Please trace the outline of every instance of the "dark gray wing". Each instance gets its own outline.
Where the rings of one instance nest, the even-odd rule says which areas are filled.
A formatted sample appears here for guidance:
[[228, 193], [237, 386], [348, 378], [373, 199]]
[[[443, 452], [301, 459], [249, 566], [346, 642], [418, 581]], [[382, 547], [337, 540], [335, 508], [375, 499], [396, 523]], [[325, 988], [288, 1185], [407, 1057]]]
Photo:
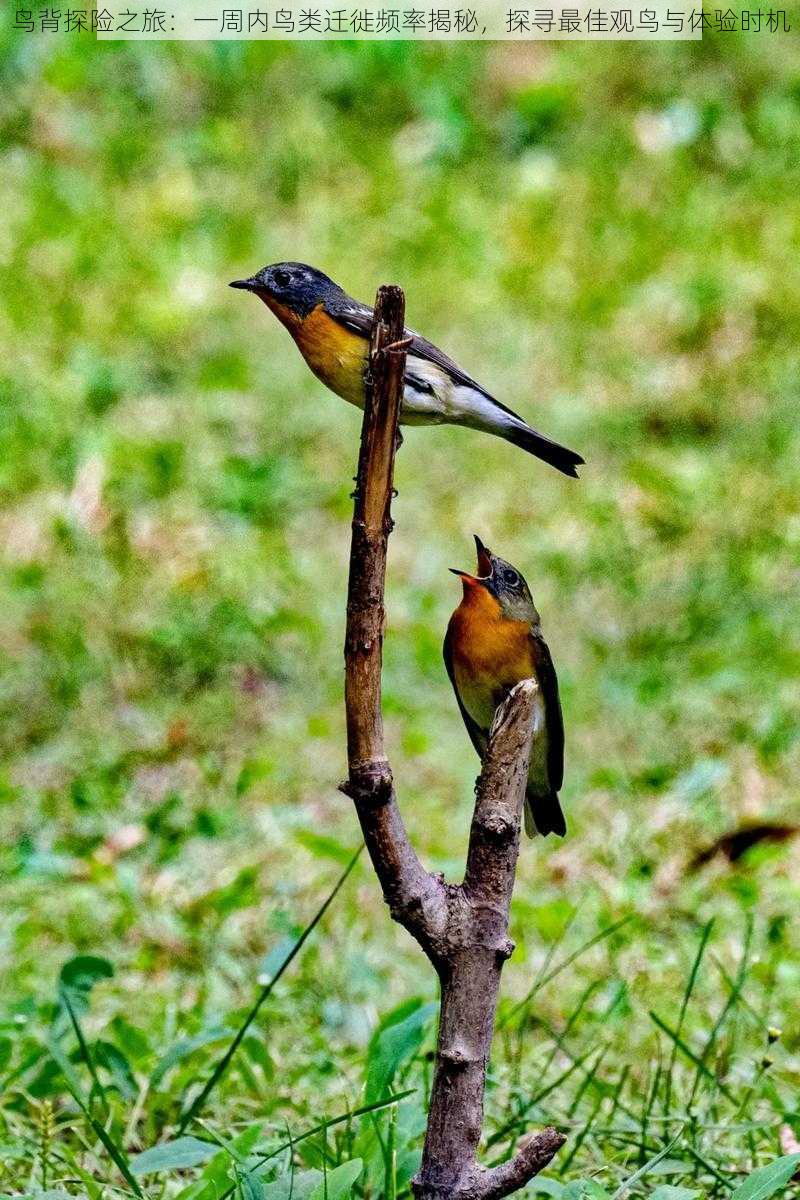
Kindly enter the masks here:
[[443, 644], [443, 655], [445, 664], [465, 726], [478, 755], [482, 761], [486, 751], [488, 740], [486, 734], [468, 713], [462, 702], [457, 689], [452, 661], [452, 650], [450, 642], [450, 631], [449, 626]]
[[[408, 357], [415, 357], [428, 361], [445, 371], [456, 383], [473, 389], [491, 401], [501, 410], [519, 420], [523, 420], [516, 412], [501, 403], [465, 372], [447, 355], [436, 346], [412, 330], [405, 328], [404, 336], [412, 339], [407, 351]], [[342, 298], [335, 297], [325, 301], [325, 311], [342, 325], [365, 338], [370, 338], [373, 315], [373, 310], [346, 297]], [[423, 379], [417, 383], [421, 390], [431, 390], [430, 385]], [[410, 365], [406, 371], [411, 381], [415, 383], [413, 369]]]
[[562, 787], [564, 768], [564, 727], [556, 672], [549, 649], [541, 634], [532, 632], [531, 637], [538, 681], [542, 694], [548, 738], [548, 754], [547, 765], [549, 785], [555, 793]]

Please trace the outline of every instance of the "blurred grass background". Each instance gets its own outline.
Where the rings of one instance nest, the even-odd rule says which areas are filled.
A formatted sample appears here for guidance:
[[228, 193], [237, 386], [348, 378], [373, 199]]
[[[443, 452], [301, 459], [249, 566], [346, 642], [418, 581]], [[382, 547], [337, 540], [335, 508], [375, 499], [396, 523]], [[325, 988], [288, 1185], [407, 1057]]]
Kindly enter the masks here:
[[[508, 445], [461, 430], [408, 430], [400, 456], [389, 567], [385, 699], [390, 748], [404, 814], [428, 864], [458, 877], [476, 767], [441, 661], [441, 638], [460, 591], [447, 566], [471, 566], [473, 530], [528, 577], [560, 675], [567, 731], [566, 840], [524, 846], [511, 929], [519, 947], [504, 976], [505, 1011], [527, 994], [549, 951], [564, 957], [619, 919], [631, 918], [547, 986], [499, 1038], [488, 1107], [490, 1128], [502, 1128], [546, 1061], [553, 1074], [590, 1046], [608, 1048], [590, 1088], [580, 1070], [533, 1111], [583, 1133], [566, 1175], [629, 1163], [630, 1147], [603, 1134], [617, 1084], [636, 1113], [658, 1112], [669, 1044], [648, 1011], [675, 1025], [702, 926], [716, 919], [683, 1034], [698, 1055], [720, 1011], [725, 1019], [708, 1049], [706, 1125], [722, 1122], [713, 1080], [728, 1078], [745, 1107], [724, 1119], [762, 1123], [679, 1155], [686, 1171], [724, 1160], [703, 1186], [780, 1151], [779, 1128], [796, 1121], [800, 1060], [797, 844], [761, 845], [740, 861], [687, 870], [693, 854], [741, 823], [796, 821], [800, 652], [797, 384], [800, 353], [800, 58], [793, 36], [727, 34], [688, 44], [96, 44], [86, 36], [3, 36], [0, 270], [0, 659], [0, 994], [12, 1083], [2, 1109], [6, 1143], [24, 1145], [59, 1086], [40, 1060], [18, 1071], [45, 1036], [60, 965], [73, 954], [103, 954], [116, 966], [87, 1021], [125, 1054], [138, 1081], [177, 1038], [201, 1039], [180, 1073], [151, 1086], [125, 1129], [133, 1150], [154, 1142], [218, 1050], [212, 1031], [234, 1026], [283, 944], [315, 911], [359, 837], [350, 804], [335, 789], [344, 769], [342, 642], [351, 491], [360, 415], [317, 384], [265, 308], [225, 285], [275, 259], [308, 260], [365, 300], [386, 280], [406, 288], [408, 318], [533, 424], [586, 455], [581, 482], [568, 481]], [[223, 1132], [261, 1118], [277, 1129], [358, 1104], [366, 1043], [379, 1020], [408, 997], [435, 998], [430, 973], [404, 934], [391, 925], [367, 866], [361, 864], [214, 1098]], [[6, 1159], [4, 1182], [40, 1176], [31, 1153]], [[785, 1028], [772, 1064], [762, 1065], [766, 1023]], [[668, 1109], [635, 1153], [676, 1133]], [[424, 1092], [425, 1047], [405, 1073]]]

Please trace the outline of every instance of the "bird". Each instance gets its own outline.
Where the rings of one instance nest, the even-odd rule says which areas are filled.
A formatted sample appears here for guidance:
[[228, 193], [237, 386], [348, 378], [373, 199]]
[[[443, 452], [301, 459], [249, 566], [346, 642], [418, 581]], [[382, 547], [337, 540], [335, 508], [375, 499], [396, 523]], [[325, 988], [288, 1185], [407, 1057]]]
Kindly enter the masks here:
[[[232, 281], [229, 286], [256, 294], [288, 330], [311, 371], [335, 394], [363, 409], [365, 401], [365, 374], [374, 309], [354, 299], [320, 270], [302, 263], [284, 262], [268, 265], [249, 278]], [[581, 456], [528, 426], [520, 416], [502, 404], [435, 345], [411, 330], [405, 330], [404, 340], [408, 339], [404, 386], [400, 415], [400, 424], [413, 425], [457, 424], [499, 436], [527, 451], [568, 476], [577, 477], [577, 467], [585, 462]]]
[[542, 633], [540, 618], [526, 581], [517, 569], [488, 550], [475, 534], [477, 553], [477, 575], [451, 568], [463, 583], [463, 598], [449, 621], [443, 648], [445, 665], [467, 730], [481, 761], [485, 757], [491, 727], [496, 710], [520, 680], [532, 678], [539, 684], [534, 711], [534, 738], [525, 797], [524, 822], [527, 835], [566, 834], [566, 824], [558, 794], [563, 782], [564, 760], [564, 728], [555, 667]]

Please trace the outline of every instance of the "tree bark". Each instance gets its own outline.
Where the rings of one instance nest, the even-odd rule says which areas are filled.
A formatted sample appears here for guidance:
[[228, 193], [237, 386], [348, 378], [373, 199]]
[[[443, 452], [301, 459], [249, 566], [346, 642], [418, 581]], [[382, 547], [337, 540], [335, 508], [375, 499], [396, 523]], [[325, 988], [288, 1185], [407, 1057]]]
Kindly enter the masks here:
[[519, 847], [521, 814], [533, 735], [533, 712], [537, 686], [532, 679], [518, 684], [496, 715], [477, 788], [464, 881], [454, 886], [425, 870], [409, 841], [396, 800], [392, 775], [385, 751], [381, 707], [381, 676], [387, 543], [392, 527], [390, 511], [405, 361], [404, 298], [400, 287], [386, 286], [378, 290], [372, 332], [352, 528], [345, 648], [345, 693], [349, 776], [340, 787], [353, 799], [367, 848], [391, 914], [421, 945], [440, 978], [441, 1008], [434, 1077], [421, 1168], [412, 1185], [417, 1200], [497, 1200], [520, 1188], [548, 1164], [566, 1138], [552, 1127], [522, 1139], [515, 1157], [489, 1170], [476, 1160], [483, 1124], [483, 1096], [502, 966], [515, 947], [506, 934]]

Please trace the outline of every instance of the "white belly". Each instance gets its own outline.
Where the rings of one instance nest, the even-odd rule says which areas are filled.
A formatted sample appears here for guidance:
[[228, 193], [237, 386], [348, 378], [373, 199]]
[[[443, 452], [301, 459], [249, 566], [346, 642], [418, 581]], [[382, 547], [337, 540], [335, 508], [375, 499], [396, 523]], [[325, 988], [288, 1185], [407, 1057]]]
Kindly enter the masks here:
[[400, 423], [410, 425], [420, 425], [445, 423], [450, 419], [440, 397], [435, 393], [422, 392], [406, 385], [403, 396], [400, 413]]
[[[399, 418], [400, 424], [409, 425], [421, 425], [445, 423], [453, 419], [449, 414], [439, 395], [420, 391], [406, 384], [404, 389]], [[357, 396], [339, 391], [336, 393], [348, 402], [363, 410], [363, 392]]]
[[[493, 401], [474, 388], [467, 385], [454, 383], [444, 370], [425, 359], [409, 356], [407, 364], [408, 372], [401, 403], [400, 424], [423, 425], [453, 423], [489, 432], [507, 438], [509, 429], [520, 424], [507, 414]], [[363, 409], [363, 389], [359, 387], [354, 393], [350, 387], [339, 387], [329, 378], [321, 376], [328, 386], [350, 403]]]
[[410, 357], [408, 361], [409, 375], [419, 381], [420, 386], [416, 387], [407, 380], [404, 391], [400, 417], [401, 423], [410, 424], [438, 424], [448, 421], [448, 393], [452, 391], [452, 385], [441, 369], [423, 359]]
[[428, 424], [453, 423], [501, 435], [509, 421], [498, 405], [478, 391], [468, 386], [455, 384], [436, 366], [414, 358], [408, 372], [428, 386], [416, 388], [409, 383], [405, 386], [400, 420], [407, 424]]

